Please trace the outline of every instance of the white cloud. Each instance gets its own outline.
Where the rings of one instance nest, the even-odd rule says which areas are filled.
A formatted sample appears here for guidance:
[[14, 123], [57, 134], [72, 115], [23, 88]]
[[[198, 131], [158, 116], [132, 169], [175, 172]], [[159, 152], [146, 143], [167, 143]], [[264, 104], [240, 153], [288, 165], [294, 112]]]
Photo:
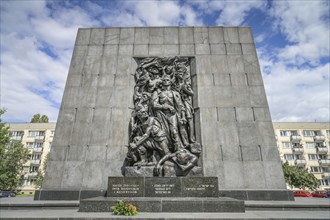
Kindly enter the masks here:
[[217, 25], [224, 26], [238, 26], [243, 24], [245, 19], [249, 12], [253, 9], [264, 9], [265, 5], [266, 5], [266, 1], [254, 0], [256, 1], [250, 0], [252, 1], [222, 1], [212, 0], [209, 4], [211, 9], [215, 11], [220, 11], [220, 13], [216, 21]]
[[186, 5], [181, 8], [182, 19], [182, 23], [188, 26], [202, 26], [203, 24], [203, 23], [199, 16], [197, 12], [193, 10], [194, 9]]
[[[58, 8], [55, 12], [46, 7], [46, 1], [32, 1], [30, 2], [24, 1], [1, 2], [1, 93], [1, 106], [8, 109], [4, 119], [8, 121], [28, 121], [36, 113], [47, 114], [52, 121], [57, 121], [58, 109], [62, 96], [74, 42], [78, 26], [87, 25], [96, 25], [99, 21], [94, 20], [83, 10], [78, 7], [74, 7], [70, 9], [62, 8]], [[48, 53], [53, 53], [54, 57]]]
[[271, 63], [271, 74], [265, 75], [263, 76], [268, 97], [269, 104], [272, 115], [273, 121], [309, 121], [311, 122], [315, 120], [320, 121], [329, 121], [329, 111], [330, 107], [329, 98], [329, 77], [330, 67], [329, 63], [312, 69], [289, 68], [282, 63]]
[[273, 6], [269, 12], [274, 19], [274, 30], [279, 29], [284, 37], [288, 42], [283, 48], [272, 48], [269, 44], [258, 49], [265, 85], [273, 120], [276, 121], [329, 121], [330, 97], [330, 66], [329, 62], [321, 62], [322, 58], [329, 57], [329, 30], [327, 27], [329, 23], [322, 18], [329, 14], [324, 1], [315, 1], [304, 4], [296, 1], [274, 1]]
[[[329, 6], [328, 1], [310, 1], [304, 4], [298, 1], [274, 1], [270, 3], [266, 1], [218, 1], [214, 0], [206, 1], [109, 1], [111, 6], [98, 5], [96, 1], [84, 1], [80, 3], [69, 1], [60, 2], [54, 1], [47, 1], [1, 1], [1, 98], [1, 106], [9, 109], [4, 118], [9, 121], [29, 121], [34, 113], [47, 114], [53, 122], [57, 119], [58, 109], [61, 99], [72, 53], [72, 49], [78, 27], [125, 26], [203, 25], [203, 21], [208, 22], [215, 17], [217, 25], [246, 25], [247, 18], [254, 9], [261, 10], [267, 20], [274, 22], [273, 33], [262, 32], [255, 38], [256, 42], [263, 42], [263, 47], [258, 49], [260, 57], [260, 63], [264, 72], [265, 85], [273, 118], [277, 121], [300, 121], [329, 120], [329, 63], [320, 60], [329, 57], [329, 14], [328, 10]], [[282, 47], [274, 47], [269, 40], [269, 35], [274, 36], [279, 31], [289, 43]]]
[[291, 43], [280, 50], [278, 57], [283, 60], [283, 62], [300, 65], [300, 64], [307, 63], [318, 66], [320, 58], [329, 56], [329, 2], [325, 1], [310, 1], [303, 4], [298, 1], [274, 1], [272, 9], [270, 13], [275, 19], [275, 27], [279, 27], [280, 31], [284, 34], [287, 40]]

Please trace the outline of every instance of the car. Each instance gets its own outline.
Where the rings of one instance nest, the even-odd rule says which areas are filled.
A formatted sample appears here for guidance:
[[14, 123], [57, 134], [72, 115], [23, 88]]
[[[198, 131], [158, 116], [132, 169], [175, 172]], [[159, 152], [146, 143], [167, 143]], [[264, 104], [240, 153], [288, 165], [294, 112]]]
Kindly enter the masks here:
[[312, 193], [312, 197], [321, 198], [327, 198], [328, 196], [328, 195], [327, 191], [323, 190], [318, 190], [313, 192]]
[[14, 197], [17, 195], [13, 192], [7, 191], [0, 191], [0, 198], [7, 197]]
[[312, 197], [312, 194], [305, 190], [294, 190], [293, 193], [294, 197]]

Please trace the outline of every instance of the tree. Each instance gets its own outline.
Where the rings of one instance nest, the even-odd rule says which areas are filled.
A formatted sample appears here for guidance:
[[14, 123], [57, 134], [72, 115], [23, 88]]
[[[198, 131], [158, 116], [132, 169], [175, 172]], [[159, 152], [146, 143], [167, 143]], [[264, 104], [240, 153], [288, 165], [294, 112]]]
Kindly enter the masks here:
[[313, 174], [309, 173], [307, 169], [300, 168], [295, 166], [289, 166], [288, 162], [284, 163], [282, 163], [283, 170], [286, 183], [290, 185], [291, 187], [295, 187], [300, 189], [304, 189], [307, 188], [313, 190], [317, 189], [319, 187], [320, 183], [316, 177]]
[[48, 116], [44, 115], [40, 116], [40, 114], [38, 113], [34, 115], [31, 120], [31, 123], [48, 123], [49, 119]]
[[43, 184], [44, 177], [48, 162], [49, 156], [49, 152], [46, 156], [44, 161], [43, 162], [43, 166], [42, 170], [39, 169], [37, 173], [36, 179], [34, 183], [36, 187], [37, 188], [41, 188], [42, 186], [42, 182]]
[[29, 150], [25, 148], [20, 141], [14, 141], [10, 140], [8, 129], [9, 129], [2, 121], [2, 116], [5, 112], [5, 109], [0, 109], [0, 190], [15, 190], [19, 183], [19, 175], [23, 169], [23, 165], [27, 162], [29, 154]]

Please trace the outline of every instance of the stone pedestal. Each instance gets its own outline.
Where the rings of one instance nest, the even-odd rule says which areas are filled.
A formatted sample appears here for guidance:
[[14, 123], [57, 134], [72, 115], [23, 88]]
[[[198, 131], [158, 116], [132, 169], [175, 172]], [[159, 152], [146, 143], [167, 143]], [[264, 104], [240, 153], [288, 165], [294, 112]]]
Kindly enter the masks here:
[[79, 212], [111, 212], [111, 206], [114, 206], [118, 200], [122, 200], [134, 204], [139, 212], [245, 212], [244, 201], [234, 199], [225, 197], [217, 198], [213, 198], [205, 197], [201, 198], [195, 197], [183, 197], [179, 198], [167, 197], [97, 197], [95, 198], [86, 199], [80, 201]]
[[132, 203], [137, 206], [138, 210], [142, 212], [245, 212], [244, 201], [223, 197], [219, 197], [218, 188], [218, 177], [109, 177], [107, 194], [106, 197], [98, 197], [89, 199], [85, 199], [80, 201], [79, 211], [84, 212], [111, 212], [111, 206], [115, 205], [116, 201], [121, 200]]

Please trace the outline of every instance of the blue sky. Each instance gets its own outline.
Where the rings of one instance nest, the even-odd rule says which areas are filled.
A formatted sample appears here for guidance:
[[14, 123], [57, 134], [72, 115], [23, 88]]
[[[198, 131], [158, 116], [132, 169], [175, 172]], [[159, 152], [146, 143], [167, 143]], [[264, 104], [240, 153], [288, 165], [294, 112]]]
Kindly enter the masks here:
[[20, 0], [10, 1], [1, 0], [1, 55], [0, 59], [1, 83], [1, 107], [8, 108], [3, 121], [12, 122], [28, 122], [35, 113], [47, 114], [51, 121], [56, 121], [67, 76], [77, 29], [81, 27], [145, 26], [197, 26], [201, 25], [210, 26], [252, 26], [266, 91], [273, 121], [305, 122], [322, 121], [330, 121], [329, 114], [330, 108], [329, 51], [330, 43], [329, 38], [330, 8], [329, 1], [306, 0], [274, 1], [240, 1], [236, 0], [228, 1], [211, 0], [197, 1], [154, 1], [150, 0], [110, 1], [101, 0], [67, 1]]

